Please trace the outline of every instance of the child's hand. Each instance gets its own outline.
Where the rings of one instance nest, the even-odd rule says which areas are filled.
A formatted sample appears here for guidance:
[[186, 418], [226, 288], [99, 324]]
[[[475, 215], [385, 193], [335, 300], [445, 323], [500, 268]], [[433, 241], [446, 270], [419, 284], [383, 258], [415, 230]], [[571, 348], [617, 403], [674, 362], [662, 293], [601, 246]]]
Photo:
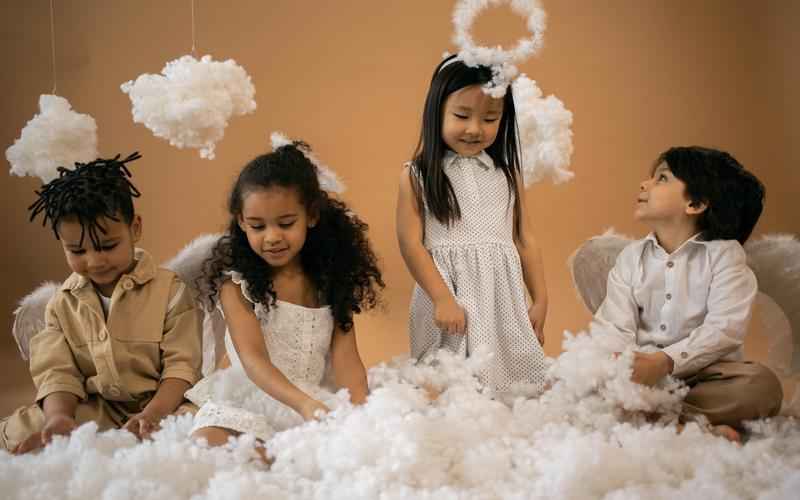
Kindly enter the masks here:
[[448, 297], [438, 302], [433, 303], [435, 307], [434, 316], [434, 322], [436, 326], [446, 333], [451, 334], [457, 334], [464, 335], [466, 326], [466, 314], [464, 308], [451, 296]]
[[309, 398], [303, 405], [300, 409], [300, 413], [304, 420], [307, 421], [318, 419], [323, 415], [329, 412], [330, 410], [327, 406], [320, 402], [316, 400]]
[[546, 306], [540, 303], [534, 303], [528, 310], [529, 319], [540, 344], [543, 347], [545, 343], [544, 326], [547, 311]]
[[160, 427], [157, 420], [153, 418], [144, 412], [140, 412], [140, 413], [133, 415], [125, 424], [122, 429], [129, 431], [141, 440], [148, 439], [152, 433], [157, 431]]
[[653, 386], [665, 376], [671, 373], [673, 363], [671, 358], [663, 352], [647, 353], [634, 352], [633, 371], [631, 381], [648, 386]]
[[56, 435], [68, 435], [78, 426], [73, 417], [65, 415], [57, 414], [47, 419], [41, 432], [34, 433], [19, 444], [12, 450], [12, 454], [24, 454], [36, 450], [45, 446]]

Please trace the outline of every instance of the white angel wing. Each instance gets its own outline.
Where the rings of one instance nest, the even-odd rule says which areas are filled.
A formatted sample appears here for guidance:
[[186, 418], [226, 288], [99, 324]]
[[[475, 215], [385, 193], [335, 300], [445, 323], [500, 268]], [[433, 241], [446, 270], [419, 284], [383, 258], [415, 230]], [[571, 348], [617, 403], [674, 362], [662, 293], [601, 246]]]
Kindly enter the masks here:
[[47, 304], [62, 284], [54, 282], [45, 282], [32, 292], [21, 300], [18, 307], [14, 312], [15, 317], [12, 329], [12, 333], [15, 339], [23, 359], [29, 360], [29, 344], [31, 339], [45, 327], [45, 312]]
[[574, 284], [582, 300], [593, 315], [605, 298], [608, 275], [615, 263], [617, 257], [624, 247], [633, 241], [632, 238], [615, 233], [612, 227], [600, 236], [592, 237], [580, 246], [570, 257], [568, 261]]
[[759, 303], [761, 307], [765, 333], [770, 339], [768, 364], [782, 375], [791, 376], [800, 372], [800, 240], [791, 235], [776, 234], [764, 236], [745, 245], [749, 265], [757, 277], [759, 289]]
[[[201, 291], [197, 289], [197, 281], [203, 272], [203, 264], [212, 254], [213, 249], [222, 234], [207, 234], [196, 238], [188, 244], [172, 259], [163, 266], [177, 273], [186, 284], [191, 287], [199, 300]], [[225, 322], [218, 308], [214, 308], [211, 312], [204, 310], [203, 327], [203, 356], [202, 371], [204, 376], [210, 374], [221, 358], [225, 353], [224, 339], [226, 328]]]

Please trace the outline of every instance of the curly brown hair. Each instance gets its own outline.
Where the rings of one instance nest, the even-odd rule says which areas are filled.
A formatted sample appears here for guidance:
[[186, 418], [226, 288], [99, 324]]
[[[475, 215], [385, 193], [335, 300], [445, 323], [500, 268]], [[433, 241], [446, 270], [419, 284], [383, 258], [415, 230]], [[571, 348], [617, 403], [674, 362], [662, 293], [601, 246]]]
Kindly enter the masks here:
[[298, 141], [257, 157], [245, 166], [233, 187], [228, 200], [230, 220], [227, 230], [213, 249], [211, 257], [204, 263], [204, 273], [198, 284], [203, 291], [207, 308], [213, 306], [227, 271], [238, 271], [247, 283], [248, 294], [267, 308], [274, 305], [276, 296], [273, 286], [273, 268], [251, 249], [246, 236], [237, 223], [242, 212], [244, 197], [250, 192], [276, 186], [296, 189], [308, 213], [318, 216], [318, 223], [309, 230], [300, 257], [303, 269], [324, 301], [331, 307], [335, 322], [345, 333], [353, 329], [353, 314], [376, 307], [380, 303], [379, 291], [385, 287], [374, 253], [367, 237], [368, 226], [341, 201], [332, 198], [320, 188], [316, 167], [303, 153], [310, 150], [307, 144]]

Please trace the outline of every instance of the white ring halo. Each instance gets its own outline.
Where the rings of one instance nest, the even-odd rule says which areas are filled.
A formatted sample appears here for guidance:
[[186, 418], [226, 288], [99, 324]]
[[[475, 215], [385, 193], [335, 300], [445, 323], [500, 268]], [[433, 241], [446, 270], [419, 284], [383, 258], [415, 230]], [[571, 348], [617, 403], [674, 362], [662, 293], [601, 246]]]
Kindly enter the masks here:
[[[502, 97], [511, 81], [518, 73], [515, 63], [521, 62], [542, 49], [546, 22], [546, 14], [538, 0], [458, 0], [453, 12], [454, 35], [452, 41], [460, 49], [458, 59], [469, 67], [486, 66], [492, 68], [493, 80], [484, 87], [485, 92], [495, 97]], [[477, 45], [471, 34], [471, 30], [478, 15], [487, 8], [501, 5], [508, 4], [515, 13], [527, 18], [527, 27], [531, 34], [530, 38], [521, 38], [513, 48], [504, 50], [502, 46], [490, 47]]]
[[[489, 66], [498, 64], [519, 62], [538, 52], [543, 46], [544, 32], [546, 28], [546, 14], [538, 0], [459, 0], [454, 8], [453, 21], [455, 28], [453, 42], [460, 48], [461, 52], [468, 52], [480, 59], [479, 63]], [[510, 3], [510, 7], [515, 13], [527, 18], [527, 27], [531, 33], [530, 37], [520, 39], [512, 49], [504, 49], [500, 46], [493, 48], [476, 45], [471, 33], [472, 26], [480, 13], [490, 7], [498, 6], [505, 3]]]

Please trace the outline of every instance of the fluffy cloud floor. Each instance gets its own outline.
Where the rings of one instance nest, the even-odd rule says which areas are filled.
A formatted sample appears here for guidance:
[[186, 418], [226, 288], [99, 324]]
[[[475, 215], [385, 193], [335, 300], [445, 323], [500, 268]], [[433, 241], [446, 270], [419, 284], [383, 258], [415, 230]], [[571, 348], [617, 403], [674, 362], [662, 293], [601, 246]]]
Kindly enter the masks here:
[[[711, 499], [724, 498], [795, 499], [800, 488], [800, 422], [787, 416], [750, 424], [747, 442], [740, 446], [714, 436], [691, 423], [679, 434], [674, 423], [675, 409], [682, 392], [678, 383], [669, 380], [655, 389], [645, 389], [629, 383], [630, 353], [613, 360], [602, 346], [583, 335], [566, 339], [566, 352], [551, 365], [552, 388], [538, 399], [519, 398], [507, 405], [481, 391], [472, 375], [483, 360], [479, 355], [465, 362], [444, 355], [431, 367], [400, 360], [370, 369], [371, 396], [363, 407], [351, 407], [343, 390], [328, 405], [335, 408], [326, 418], [278, 434], [266, 444], [275, 461], [269, 469], [255, 459], [254, 440], [246, 435], [223, 448], [211, 449], [190, 440], [191, 416], [169, 417], [152, 441], [140, 442], [124, 431], [97, 433], [93, 423], [82, 426], [69, 439], [59, 438], [37, 455], [13, 457], [0, 451], [0, 498], [120, 500], [138, 498], [234, 499], [243, 498], [380, 499], [421, 498], [425, 499], [630, 498]], [[663, 417], [655, 423], [644, 417], [644, 410], [657, 410]], [[432, 400], [430, 390], [442, 392]]]

